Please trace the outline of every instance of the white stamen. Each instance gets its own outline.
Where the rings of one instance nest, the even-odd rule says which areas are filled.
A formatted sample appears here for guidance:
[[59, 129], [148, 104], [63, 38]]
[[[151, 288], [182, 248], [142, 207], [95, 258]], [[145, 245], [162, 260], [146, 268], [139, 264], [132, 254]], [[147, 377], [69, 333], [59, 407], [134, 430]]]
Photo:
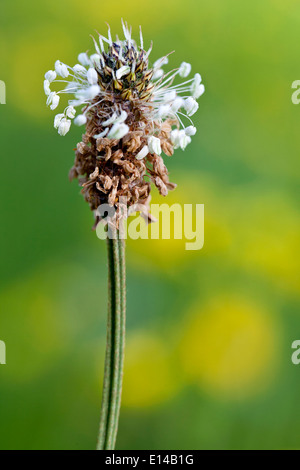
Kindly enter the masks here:
[[47, 97], [48, 96], [49, 96], [51, 92], [50, 85], [50, 84], [49, 80], [45, 79], [44, 82], [44, 91]]
[[88, 88], [79, 90], [76, 94], [75, 97], [82, 100], [91, 100], [95, 98], [100, 92], [100, 86], [98, 85], [93, 85]]
[[113, 139], [120, 139], [124, 137], [129, 131], [129, 127], [126, 124], [122, 123], [115, 123], [108, 134], [108, 138]]
[[182, 137], [181, 142], [181, 146], [182, 150], [186, 150], [185, 149], [191, 142], [191, 137], [184, 135], [186, 136]]
[[171, 113], [171, 109], [170, 105], [166, 104], [167, 105], [163, 105], [159, 106], [157, 113], [157, 116], [162, 119], [168, 117]]
[[87, 78], [90, 85], [96, 85], [98, 82], [98, 75], [95, 69], [94, 68], [90, 68], [87, 73]]
[[103, 132], [102, 132], [93, 136], [96, 139], [102, 138], [106, 136], [109, 130], [107, 127]]
[[63, 114], [57, 114], [54, 119], [54, 128], [57, 129], [61, 121], [61, 120], [65, 118], [65, 115]]
[[175, 113], [177, 113], [177, 112], [180, 108], [184, 107], [184, 103], [185, 103], [183, 98], [179, 97], [177, 97], [174, 101], [171, 106], [172, 111]]
[[82, 126], [82, 125], [86, 124], [87, 120], [86, 116], [82, 114], [80, 115], [78, 115], [74, 120], [74, 124], [78, 126]]
[[175, 101], [176, 97], [177, 96], [176, 91], [172, 90], [167, 92], [163, 95], [163, 100], [164, 102]]
[[64, 136], [69, 132], [71, 125], [71, 121], [65, 118], [63, 118], [59, 123], [58, 127], [58, 131], [59, 135]]
[[162, 76], [163, 78], [164, 72], [162, 69], [156, 69], [154, 72], [152, 79], [155, 80], [157, 80], [161, 78]]
[[149, 152], [149, 148], [146, 144], [138, 154], [137, 154], [135, 158], [138, 160], [141, 160], [147, 156]]
[[202, 96], [205, 91], [205, 88], [203, 84], [201, 84], [191, 87], [191, 92], [193, 97], [196, 99], [200, 98], [200, 96]]
[[203, 86], [200, 85], [200, 84], [202, 80], [201, 75], [198, 73], [196, 73], [192, 82], [190, 88], [191, 93], [194, 98], [199, 97], [204, 93]]
[[128, 115], [126, 111], [122, 110], [120, 115], [119, 115], [115, 121], [117, 124], [117, 122], [120, 123], [125, 122], [125, 119], [126, 121]]
[[76, 114], [76, 111], [74, 107], [72, 106], [68, 106], [65, 112], [66, 116], [71, 119], [75, 119], [74, 118]]
[[79, 84], [76, 82], [69, 82], [65, 88], [64, 91], [66, 93], [75, 93], [78, 89]]
[[69, 72], [67, 66], [63, 63], [58, 60], [55, 63], [55, 70], [57, 74], [63, 78], [67, 78], [69, 76]]
[[57, 93], [53, 92], [51, 92], [48, 97], [47, 102], [47, 106], [51, 105], [50, 106], [51, 111], [52, 110], [56, 109], [59, 103], [60, 99], [60, 98]]
[[106, 127], [107, 126], [111, 125], [112, 124], [116, 121], [117, 117], [117, 114], [116, 113], [112, 113], [114, 114], [107, 120], [103, 122], [102, 121], [102, 126]]
[[101, 55], [97, 53], [98, 54], [94, 54], [90, 56], [90, 59], [91, 63], [99, 68], [101, 68], [101, 63], [103, 59]]
[[185, 149], [187, 145], [191, 142], [191, 138], [190, 137], [186, 135], [184, 130], [173, 130], [171, 133], [171, 141], [173, 144], [175, 149], [180, 148]]
[[160, 139], [156, 137], [152, 136], [148, 139], [148, 143], [149, 151], [151, 154], [155, 154], [153, 153], [160, 155], [162, 151], [161, 148], [161, 146]]
[[168, 64], [169, 61], [167, 56], [165, 56], [160, 58], [154, 62], [153, 67], [155, 69], [160, 68], [164, 65]]
[[77, 73], [84, 75], [86, 75], [87, 71], [85, 67], [79, 64], [76, 64], [73, 68], [74, 72]]
[[199, 107], [199, 104], [196, 102], [194, 98], [190, 97], [185, 100], [184, 107], [186, 111], [188, 116], [193, 116], [191, 115], [195, 114]]
[[188, 136], [193, 136], [195, 135], [197, 131], [196, 127], [192, 126], [187, 126], [189, 127], [185, 128], [185, 134]]
[[85, 53], [80, 53], [78, 56], [78, 60], [81, 64], [85, 66], [89, 66], [90, 65], [90, 61], [88, 55]]
[[49, 81], [49, 83], [53, 82], [56, 79], [57, 75], [55, 71], [49, 70], [45, 75], [45, 79]]
[[185, 78], [190, 74], [191, 70], [191, 64], [184, 62], [180, 65], [179, 72], [180, 77]]

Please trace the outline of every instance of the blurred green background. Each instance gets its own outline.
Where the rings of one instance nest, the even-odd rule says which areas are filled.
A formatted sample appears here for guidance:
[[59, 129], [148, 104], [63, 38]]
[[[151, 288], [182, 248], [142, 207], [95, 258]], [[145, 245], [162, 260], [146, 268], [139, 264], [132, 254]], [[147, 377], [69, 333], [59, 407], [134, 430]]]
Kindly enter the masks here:
[[[298, 425], [300, 417], [300, 369], [291, 362], [291, 342], [300, 337], [299, 304], [299, 147], [300, 107], [291, 103], [291, 83], [300, 77], [299, 43], [300, 5], [296, 0], [255, 0], [247, 3], [236, 0], [195, 0], [108, 2], [73, 0], [56, 1], [2, 0], [0, 17], [1, 75], [7, 86], [7, 105], [0, 105], [1, 133], [1, 183], [0, 187], [1, 231], [0, 339], [7, 343], [7, 366], [0, 366], [0, 449], [95, 449], [100, 409], [105, 340], [107, 274], [105, 245], [91, 230], [93, 219], [75, 181], [70, 185], [67, 175], [74, 158], [73, 150], [82, 133], [75, 128], [63, 139], [53, 130], [53, 114], [46, 106], [42, 88], [43, 76], [56, 59], [75, 65], [78, 53], [93, 47], [89, 36], [96, 29], [105, 34], [107, 20], [116, 34], [121, 32], [120, 17], [128, 20], [136, 34], [141, 23], [147, 45], [154, 39], [152, 61], [175, 49], [169, 63], [175, 68], [183, 61], [192, 62], [193, 72], [200, 72], [207, 88], [194, 121], [199, 131], [186, 151], [179, 150], [167, 162], [172, 178], [179, 185], [166, 202], [205, 203], [205, 246], [200, 252], [185, 251], [183, 241], [129, 241], [127, 245], [128, 283], [128, 321], [124, 392], [117, 449], [291, 449], [300, 447]], [[155, 203], [161, 201], [153, 190]]]

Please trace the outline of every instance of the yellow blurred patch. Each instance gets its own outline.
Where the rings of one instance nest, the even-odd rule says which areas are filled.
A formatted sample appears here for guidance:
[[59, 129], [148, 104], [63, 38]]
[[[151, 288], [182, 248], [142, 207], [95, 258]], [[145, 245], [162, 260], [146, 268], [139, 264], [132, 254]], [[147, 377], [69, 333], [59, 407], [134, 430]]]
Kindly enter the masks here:
[[[230, 228], [227, 224], [223, 214], [223, 206], [216, 197], [214, 191], [214, 183], [202, 175], [191, 177], [181, 173], [180, 179], [176, 177], [170, 178], [179, 184], [175, 191], [170, 192], [166, 198], [160, 196], [154, 188], [151, 204], [151, 214], [159, 220], [159, 213], [155, 205], [159, 205], [166, 204], [170, 207], [180, 204], [182, 211], [182, 221], [185, 216], [185, 222], [186, 228], [192, 227], [195, 232], [196, 204], [204, 204], [204, 245], [202, 249], [193, 251], [188, 251], [185, 244], [191, 242], [184, 235], [186, 229], [182, 226], [183, 238], [179, 239], [174, 238], [174, 234], [179, 232], [180, 218], [168, 217], [160, 218], [167, 230], [171, 233], [170, 239], [163, 239], [161, 230], [159, 239], [147, 239], [147, 235], [152, 228], [147, 226], [144, 221], [140, 218], [139, 232], [140, 230], [140, 238], [136, 240], [128, 239], [127, 243], [129, 251], [133, 254], [128, 257], [128, 261], [141, 267], [147, 263], [147, 270], [152, 265], [168, 271], [173, 269], [178, 265], [185, 262], [189, 262], [197, 256], [205, 256], [209, 251], [215, 255], [224, 252], [230, 246]], [[191, 213], [185, 212], [184, 204], [192, 205], [193, 209]], [[152, 225], [156, 225], [155, 221]], [[178, 156], [180, 159], [180, 152]], [[193, 244], [195, 239], [192, 240]]]
[[[11, 102], [29, 116], [38, 120], [43, 116], [54, 121], [55, 112], [49, 110], [46, 106], [46, 98], [43, 88], [44, 74], [50, 69], [54, 69], [54, 63], [58, 59], [68, 63], [67, 59], [72, 54], [66, 54], [72, 51], [71, 38], [60, 31], [56, 31], [52, 28], [48, 32], [45, 27], [42, 31], [36, 30], [29, 32], [27, 36], [23, 36], [21, 41], [18, 41], [18, 47], [13, 47], [11, 51], [11, 59], [12, 63], [11, 70], [11, 88], [14, 90], [10, 97]], [[53, 92], [63, 88], [64, 84], [59, 83], [57, 87], [53, 86]], [[75, 54], [72, 62], [76, 63], [77, 55]], [[63, 109], [64, 105], [60, 105], [59, 109]], [[61, 46], [63, 43], [63, 52]]]
[[274, 369], [278, 362], [278, 333], [274, 320], [260, 307], [254, 305], [246, 299], [225, 296], [217, 299], [201, 310], [197, 307], [193, 310], [180, 347], [181, 362], [187, 376], [194, 380], [209, 393], [225, 399], [243, 399], [260, 392], [269, 385]]
[[175, 394], [179, 385], [172, 376], [168, 349], [158, 337], [150, 336], [143, 332], [140, 332], [130, 336], [126, 346], [124, 381], [122, 405], [135, 408], [147, 407], [160, 404], [167, 400]]
[[[44, 286], [37, 277], [31, 279], [27, 279], [21, 283], [16, 283], [0, 294], [0, 299], [1, 305], [5, 314], [2, 320], [2, 330], [7, 335], [8, 343], [12, 348], [8, 350], [9, 366], [8, 371], [8, 375], [11, 380], [16, 383], [25, 383], [44, 373], [46, 367], [50, 366], [57, 360], [67, 344], [68, 338], [68, 331], [64, 330], [64, 326], [61, 321], [61, 306], [46, 291]], [[8, 320], [14, 318], [14, 329]]]
[[[73, 11], [75, 7], [79, 16], [93, 29], [96, 28], [100, 33], [107, 37], [107, 28], [104, 22], [109, 22], [112, 29], [113, 38], [117, 33], [121, 39], [123, 37], [121, 27], [121, 17], [133, 27], [133, 38], [139, 38], [138, 24], [141, 24], [148, 37], [150, 33], [153, 35], [153, 31], [163, 29], [166, 25], [172, 25], [172, 21], [178, 18], [179, 13], [178, 9], [182, 9], [182, 4], [180, 0], [173, 0], [171, 9], [169, 4], [155, 0], [151, 4], [151, 8], [145, 8], [144, 4], [137, 0], [130, 1], [130, 7], [121, 0], [114, 0], [113, 9], [109, 2], [105, 2], [101, 3], [101, 8], [98, 0], [90, 0], [88, 9], [81, 0], [74, 0], [70, 3]], [[157, 21], [157, 13], [159, 10], [160, 21]]]
[[259, 271], [274, 281], [282, 288], [299, 292], [300, 285], [299, 280], [299, 264], [300, 260], [299, 256], [300, 232], [299, 212], [289, 198], [274, 191], [267, 193], [259, 188], [253, 188], [252, 194], [245, 190], [243, 197], [243, 207], [238, 201], [239, 197], [235, 194], [235, 202], [231, 199], [228, 203], [232, 228], [232, 236], [233, 242], [230, 254], [235, 263], [247, 269]]

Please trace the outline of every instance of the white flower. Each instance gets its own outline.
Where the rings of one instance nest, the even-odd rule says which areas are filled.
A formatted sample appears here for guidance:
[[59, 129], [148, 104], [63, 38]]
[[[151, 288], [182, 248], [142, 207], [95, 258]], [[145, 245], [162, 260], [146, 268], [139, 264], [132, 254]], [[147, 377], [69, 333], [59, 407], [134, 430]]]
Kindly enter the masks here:
[[88, 81], [91, 85], [96, 85], [98, 82], [98, 76], [96, 70], [94, 68], [90, 68], [87, 73], [87, 77]]
[[85, 66], [89, 66], [90, 64], [90, 60], [87, 54], [85, 53], [80, 53], [78, 56], [78, 60], [81, 64]]
[[188, 76], [190, 74], [191, 70], [191, 64], [184, 62], [183, 61], [179, 69], [179, 73], [180, 77], [184, 78]]
[[149, 147], [146, 145], [145, 145], [138, 154], [137, 154], [135, 158], [138, 160], [140, 160], [144, 158], [148, 155], [149, 151]]
[[184, 107], [186, 111], [188, 116], [193, 116], [191, 115], [195, 114], [199, 107], [199, 104], [196, 102], [194, 98], [190, 97], [185, 100]]
[[162, 69], [157, 69], [154, 71], [153, 78], [152, 76], [153, 80], [157, 80], [161, 78], [162, 76], [163, 78], [164, 72]]
[[79, 64], [76, 64], [73, 68], [74, 72], [79, 74], [86, 75], [87, 73], [87, 71], [85, 67]]
[[50, 84], [49, 80], [45, 79], [44, 82], [44, 91], [47, 97], [48, 96], [49, 96], [51, 92], [50, 88]]
[[57, 114], [54, 119], [54, 128], [57, 129], [61, 121], [61, 120], [65, 118], [65, 115], [63, 114]]
[[100, 92], [100, 86], [98, 85], [93, 85], [89, 87], [84, 89], [79, 90], [76, 94], [76, 98], [84, 100], [93, 100]]
[[61, 61], [57, 60], [55, 63], [55, 70], [57, 74], [63, 78], [67, 78], [69, 76], [69, 72], [67, 66], [63, 63]]
[[185, 133], [187, 136], [191, 136], [195, 135], [197, 131], [196, 127], [192, 126], [187, 126], [189, 127], [185, 128]]
[[119, 79], [126, 75], [128, 75], [131, 70], [129, 66], [123, 66], [117, 70], [116, 73], [116, 78]]
[[57, 75], [55, 71], [49, 70], [45, 75], [45, 79], [49, 81], [49, 83], [53, 82], [56, 79]]
[[50, 106], [50, 109], [53, 110], [57, 108], [58, 104], [59, 104], [60, 98], [55, 92], [51, 92], [48, 97], [47, 102], [47, 106]]
[[71, 121], [65, 118], [63, 118], [60, 122], [58, 126], [58, 131], [59, 135], [64, 136], [69, 132], [71, 124]]
[[156, 137], [152, 136], [148, 139], [148, 143], [149, 151], [151, 154], [155, 154], [153, 153], [160, 155], [162, 151], [161, 148], [161, 146], [160, 139]]
[[68, 118], [72, 119], [74, 118], [76, 114], [76, 110], [75, 109], [73, 106], [68, 106], [65, 113]]
[[87, 120], [86, 116], [82, 114], [80, 115], [78, 115], [74, 120], [74, 124], [78, 126], [82, 126], [82, 125], [86, 124]]
[[126, 124], [122, 123], [115, 123], [108, 134], [108, 138], [113, 139], [120, 139], [124, 137], [129, 131], [129, 127]]
[[[149, 141], [141, 149], [135, 157], [139, 159], [145, 158], [147, 152], [161, 154], [161, 145], [158, 130], [166, 122], [166, 126], [176, 124], [179, 129], [172, 131], [172, 141], [175, 147], [185, 148], [191, 142], [191, 136], [195, 135], [196, 130], [190, 118], [197, 110], [199, 106], [196, 101], [205, 91], [201, 76], [197, 73], [192, 79], [173, 84], [176, 77], [186, 78], [191, 73], [191, 65], [186, 62], [182, 62], [179, 68], [165, 74], [163, 68], [168, 62], [168, 56], [164, 56], [155, 61], [152, 67], [148, 66], [152, 46], [145, 53], [143, 37], [140, 33], [140, 47], [132, 37], [130, 29], [123, 23], [125, 40], [120, 40], [117, 36], [114, 42], [109, 29], [107, 39], [99, 34], [99, 43], [94, 40], [95, 51], [89, 56], [85, 51], [78, 55], [78, 63], [70, 67], [58, 60], [55, 63], [55, 70], [50, 70], [45, 74], [44, 85], [44, 90], [47, 97], [47, 104], [53, 110], [57, 108], [60, 100], [60, 93], [71, 95], [64, 113], [56, 116], [54, 122], [55, 127], [59, 129], [60, 134], [64, 135], [69, 130], [72, 118], [77, 125], [83, 125], [87, 123], [87, 115], [92, 119], [96, 119], [102, 127], [101, 131], [95, 138], [107, 136], [112, 139], [120, 139], [130, 131], [129, 126], [125, 124], [128, 117], [126, 110], [129, 99], [137, 100], [140, 105], [144, 104], [145, 117], [153, 124], [152, 138], [147, 135]], [[51, 92], [51, 82], [62, 82], [61, 91]], [[139, 124], [141, 130], [146, 127], [146, 123], [142, 119]], [[82, 110], [77, 117], [75, 108], [80, 106]], [[190, 120], [191, 125], [185, 123]]]

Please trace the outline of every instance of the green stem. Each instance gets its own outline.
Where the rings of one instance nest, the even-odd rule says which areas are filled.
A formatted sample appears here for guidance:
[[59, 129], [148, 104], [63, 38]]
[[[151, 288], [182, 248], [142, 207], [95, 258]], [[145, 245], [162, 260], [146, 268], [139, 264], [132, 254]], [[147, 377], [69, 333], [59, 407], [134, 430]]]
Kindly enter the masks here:
[[121, 404], [122, 389], [123, 379], [124, 361], [125, 349], [125, 340], [126, 318], [126, 271], [125, 248], [125, 244], [124, 240], [118, 239], [119, 247], [120, 276], [121, 305], [120, 332], [120, 354], [119, 359], [118, 380], [117, 407], [116, 409], [115, 426], [113, 442], [113, 446], [115, 446], [117, 436], [118, 426]]
[[109, 299], [108, 306], [107, 339], [102, 404], [100, 420], [100, 429], [97, 450], [113, 450], [115, 445], [118, 427], [121, 399], [124, 356], [125, 332], [126, 289], [125, 266], [125, 250], [124, 241], [119, 239], [119, 232], [116, 230], [111, 232], [107, 240], [108, 250]]

